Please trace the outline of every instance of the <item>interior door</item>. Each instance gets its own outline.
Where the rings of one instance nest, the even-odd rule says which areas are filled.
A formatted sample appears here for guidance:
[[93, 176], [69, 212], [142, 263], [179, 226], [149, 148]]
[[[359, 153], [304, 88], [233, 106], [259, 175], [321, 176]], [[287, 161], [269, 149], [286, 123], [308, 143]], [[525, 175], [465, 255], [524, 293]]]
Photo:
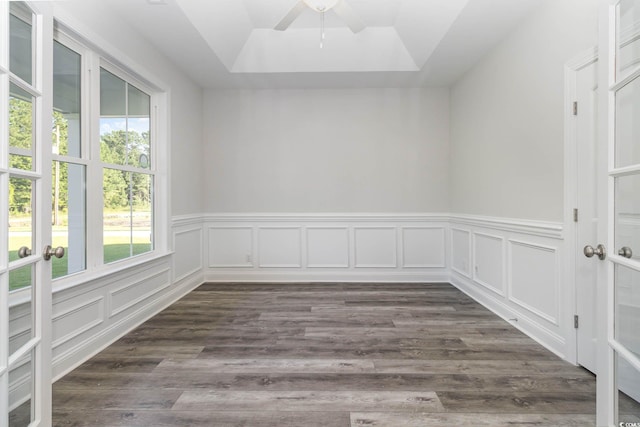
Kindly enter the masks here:
[[597, 389], [598, 425], [615, 425], [640, 422], [640, 317], [640, 80], [640, 0], [610, 0], [601, 2], [600, 21], [600, 87], [609, 89], [602, 90], [599, 104], [601, 131], [600, 135], [598, 185], [600, 197], [598, 204], [601, 221], [598, 232], [600, 245], [585, 247], [585, 255], [596, 257], [602, 261], [598, 263], [598, 383]]
[[[577, 70], [575, 77], [576, 88], [575, 133], [576, 144], [577, 200], [576, 244], [581, 250], [586, 245], [597, 240], [597, 229], [598, 221], [596, 184], [597, 110], [597, 61], [593, 61]], [[585, 257], [577, 257], [575, 266], [576, 288], [576, 311], [579, 321], [577, 332], [577, 363], [594, 373], [596, 372], [596, 307], [597, 264]]]
[[0, 232], [0, 314], [0, 426], [51, 426], [51, 264], [49, 260], [52, 254], [47, 244], [51, 239], [51, 174], [52, 66], [53, 21], [50, 6], [44, 2], [31, 3], [17, 2], [0, 2], [0, 28], [5, 29], [0, 36], [0, 120], [4, 131], [0, 137], [0, 220], [5, 225]]

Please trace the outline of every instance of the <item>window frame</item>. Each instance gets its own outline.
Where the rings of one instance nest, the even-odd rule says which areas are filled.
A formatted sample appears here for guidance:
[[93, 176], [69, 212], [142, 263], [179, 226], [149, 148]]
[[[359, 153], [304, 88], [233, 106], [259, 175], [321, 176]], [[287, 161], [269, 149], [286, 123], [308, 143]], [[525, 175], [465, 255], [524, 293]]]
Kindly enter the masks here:
[[[151, 251], [136, 255], [131, 255], [127, 257], [104, 265], [112, 265], [117, 264], [126, 260], [143, 256], [150, 252], [154, 252], [156, 245], [156, 236], [157, 228], [155, 222], [156, 201], [155, 178], [157, 170], [156, 163], [156, 134], [155, 130], [157, 106], [155, 101], [153, 88], [150, 87], [145, 83], [101, 57], [99, 67], [94, 75], [98, 80], [98, 88], [100, 88], [100, 77], [102, 69], [121, 79], [146, 94], [150, 96], [150, 105], [149, 118], [150, 124], [149, 133], [150, 131], [149, 149], [150, 157], [149, 168], [144, 168], [123, 164], [118, 164], [103, 162], [101, 158], [101, 138], [99, 134], [100, 126], [100, 89], [97, 93], [98, 102], [97, 109], [98, 115], [97, 132], [97, 140], [91, 145], [92, 157], [97, 160], [100, 167], [100, 188], [102, 188], [103, 178], [105, 169], [109, 169], [123, 171], [131, 173], [139, 173], [149, 175], [152, 181], [152, 191], [151, 198], [152, 204], [151, 221], [152, 247]], [[100, 228], [101, 232], [100, 236], [101, 244], [100, 256], [103, 263], [104, 246], [103, 219], [103, 209], [100, 216]]]
[[[103, 47], [89, 41], [102, 39], [85, 32], [81, 34], [54, 16], [54, 40], [81, 55], [81, 116], [80, 121], [81, 157], [52, 154], [52, 160], [85, 166], [86, 203], [85, 212], [86, 236], [86, 268], [82, 271], [51, 279], [54, 293], [95, 281], [105, 276], [136, 267], [171, 254], [170, 242], [169, 141], [169, 88], [140, 64], [132, 61], [124, 54], [112, 47]], [[109, 263], [103, 263], [103, 168], [117, 166], [102, 162], [100, 155], [100, 73], [101, 67], [136, 87], [150, 96], [150, 163], [148, 169], [125, 166], [126, 170], [148, 174], [152, 177], [152, 227], [153, 243], [151, 251]], [[18, 305], [30, 299], [30, 286], [10, 293], [10, 306]]]

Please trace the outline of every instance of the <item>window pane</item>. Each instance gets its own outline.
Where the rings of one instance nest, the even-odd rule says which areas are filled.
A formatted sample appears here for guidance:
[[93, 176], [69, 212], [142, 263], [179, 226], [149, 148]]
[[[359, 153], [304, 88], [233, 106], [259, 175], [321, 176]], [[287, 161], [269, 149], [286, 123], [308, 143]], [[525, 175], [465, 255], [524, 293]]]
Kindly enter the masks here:
[[104, 262], [109, 263], [151, 251], [153, 247], [152, 240], [153, 228], [151, 195], [152, 191], [152, 177], [146, 174], [126, 172], [121, 170], [105, 168], [103, 175], [104, 201], [103, 224]]
[[152, 243], [152, 227], [153, 223], [152, 210], [152, 179], [150, 175], [137, 173], [131, 174], [132, 184], [132, 210], [133, 214], [132, 223], [132, 232], [133, 254], [136, 255], [153, 250]]
[[31, 286], [32, 282], [32, 264], [9, 271], [9, 290], [12, 291], [20, 289]]
[[101, 68], [101, 113], [100, 124], [101, 146], [101, 161], [117, 165], [129, 165], [144, 168], [150, 168], [150, 96], [116, 76]]
[[634, 270], [620, 265], [616, 265], [615, 298], [615, 339], [638, 357], [640, 358], [640, 339], [637, 332], [640, 328], [640, 272]]
[[107, 117], [124, 118], [126, 114], [127, 103], [126, 102], [126, 92], [127, 94], [126, 82], [113, 74], [101, 68], [100, 71], [100, 115], [103, 117]]
[[11, 4], [10, 29], [10, 71], [29, 84], [33, 84], [32, 59], [32, 34], [31, 15], [27, 8], [23, 2], [16, 2]]
[[14, 84], [10, 84], [9, 112], [9, 133], [10, 155], [10, 167], [25, 170], [32, 170], [33, 164], [32, 158], [33, 156], [33, 138], [34, 134], [33, 125], [34, 112], [33, 111], [34, 101], [31, 95]]
[[627, 425], [631, 426], [640, 424], [640, 372], [622, 357], [617, 354], [616, 361], [616, 383], [619, 391], [618, 396], [618, 406], [617, 410], [618, 414], [618, 425], [624, 426]]
[[[15, 401], [23, 396], [30, 396], [33, 390], [34, 380], [33, 370], [34, 366], [31, 362], [34, 358], [35, 349], [31, 351], [22, 361], [18, 362], [17, 366], [10, 371], [9, 378], [10, 389], [9, 404], [10, 408], [15, 406]], [[33, 415], [31, 399], [12, 409], [9, 414], [9, 427], [21, 427], [31, 425], [33, 420], [32, 415]]]
[[[11, 177], [9, 184], [9, 261], [18, 260], [20, 248], [24, 247], [29, 250], [33, 249], [32, 206], [32, 181], [28, 179], [16, 178]], [[13, 289], [17, 287], [12, 281], [12, 277], [10, 274], [10, 288]]]
[[617, 7], [618, 17], [616, 41], [616, 81], [620, 81], [626, 76], [637, 66], [640, 55], [640, 42], [637, 36], [638, 23], [640, 22], [640, 2], [637, 0], [621, 0]]
[[54, 42], [53, 63], [54, 72], [53, 81], [53, 106], [54, 110], [53, 141], [53, 153], [77, 157], [81, 156], [80, 124], [81, 92], [81, 56], [58, 42]]
[[149, 168], [150, 150], [150, 96], [131, 85], [128, 85], [128, 103], [127, 126], [131, 140], [129, 146], [128, 160], [127, 164], [138, 167], [145, 168]]
[[616, 130], [615, 141], [616, 167], [623, 167], [640, 163], [640, 146], [637, 142], [640, 132], [638, 126], [640, 123], [640, 109], [636, 106], [640, 105], [640, 79], [636, 79], [619, 90], [616, 94]]
[[53, 204], [53, 226], [52, 247], [61, 246], [65, 248], [65, 256], [61, 258], [52, 258], [52, 277], [56, 278], [81, 271], [86, 270], [86, 205], [85, 166], [63, 162], [53, 162], [52, 196]]
[[117, 164], [122, 165], [126, 164], [127, 127], [126, 118], [127, 102], [126, 104], [127, 91], [126, 82], [101, 68], [100, 75], [100, 124], [101, 146], [101, 160], [106, 163]]

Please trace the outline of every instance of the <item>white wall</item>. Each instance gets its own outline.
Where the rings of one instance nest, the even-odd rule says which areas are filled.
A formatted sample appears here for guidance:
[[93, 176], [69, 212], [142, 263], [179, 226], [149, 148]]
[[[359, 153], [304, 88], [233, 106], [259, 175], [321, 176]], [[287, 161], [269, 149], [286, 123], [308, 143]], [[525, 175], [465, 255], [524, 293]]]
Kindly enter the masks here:
[[449, 113], [448, 89], [342, 89], [338, 90], [297, 90], [207, 91], [204, 97], [204, 148], [206, 191], [204, 206], [206, 212], [260, 213], [271, 212], [297, 213], [416, 212], [448, 212]]
[[564, 64], [576, 55], [597, 44], [596, 0], [548, 0], [517, 26], [515, 30], [451, 89], [451, 208], [456, 213], [541, 220], [563, 221], [563, 188]]

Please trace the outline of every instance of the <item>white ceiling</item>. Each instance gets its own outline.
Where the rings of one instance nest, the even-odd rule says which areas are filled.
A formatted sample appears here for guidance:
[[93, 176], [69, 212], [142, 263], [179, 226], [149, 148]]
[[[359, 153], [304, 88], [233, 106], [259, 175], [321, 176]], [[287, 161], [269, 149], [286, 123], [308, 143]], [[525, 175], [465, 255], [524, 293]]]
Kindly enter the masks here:
[[367, 27], [356, 35], [331, 11], [325, 14], [326, 39], [320, 49], [320, 14], [309, 9], [303, 12], [285, 32], [272, 29], [298, 0], [165, 0], [163, 4], [153, 4], [147, 0], [110, 0], [110, 6], [203, 88], [309, 88], [332, 87], [416, 87], [449, 85], [455, 81], [514, 28], [523, 17], [543, 0], [346, 0]]

